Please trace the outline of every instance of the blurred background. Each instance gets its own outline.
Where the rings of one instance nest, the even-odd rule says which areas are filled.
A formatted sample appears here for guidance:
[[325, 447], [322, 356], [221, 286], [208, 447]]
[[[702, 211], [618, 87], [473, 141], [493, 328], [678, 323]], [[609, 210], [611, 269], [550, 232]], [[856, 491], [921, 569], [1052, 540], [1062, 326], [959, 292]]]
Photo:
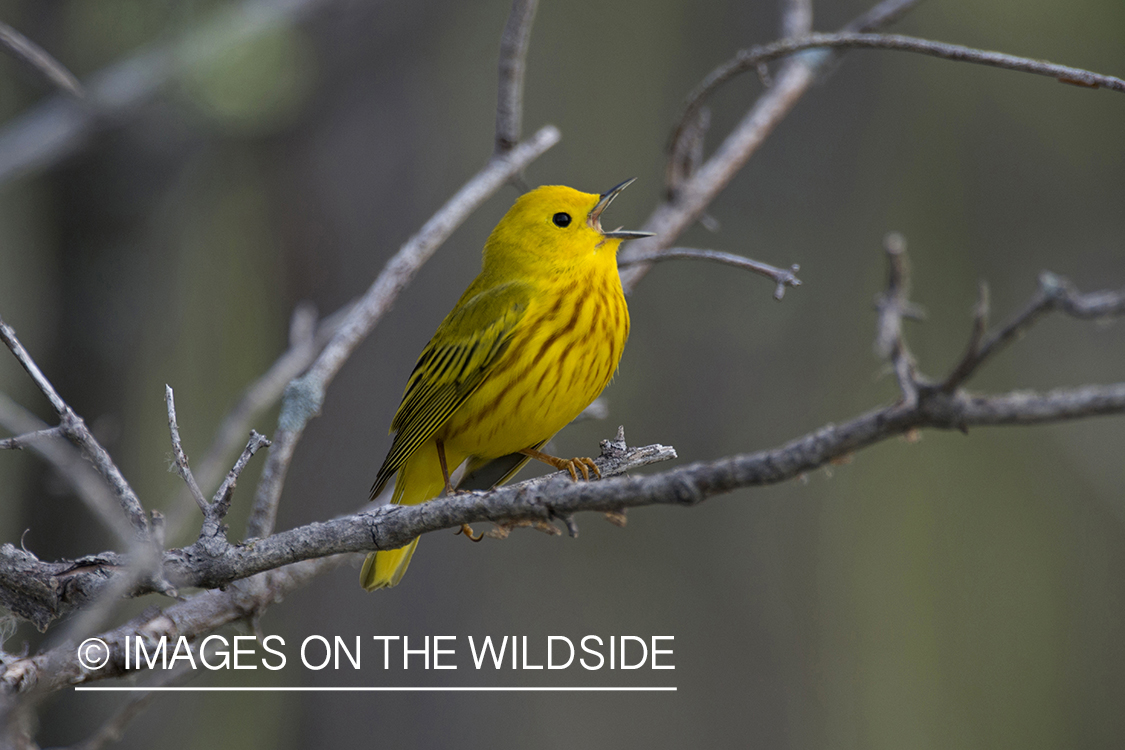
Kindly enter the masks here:
[[[347, 567], [267, 611], [261, 628], [296, 643], [308, 635], [481, 635], [674, 636], [674, 671], [596, 672], [449, 671], [309, 670], [202, 675], [193, 685], [677, 685], [676, 694], [198, 694], [161, 697], [129, 729], [120, 747], [295, 748], [377, 742], [388, 747], [570, 747], [1091, 748], [1116, 746], [1125, 731], [1125, 420], [1117, 416], [1048, 427], [983, 429], [882, 443], [804, 481], [734, 493], [692, 509], [634, 509], [624, 530], [587, 514], [577, 540], [524, 531], [474, 546], [448, 532], [426, 535], [401, 587], [367, 596]], [[508, 0], [218, 2], [214, 0], [0, 0], [0, 17], [46, 48], [90, 86], [102, 81], [123, 104], [91, 130], [73, 130], [76, 112], [19, 63], [0, 55], [0, 313], [110, 450], [148, 507], [164, 508], [181, 484], [171, 473], [162, 388], [173, 385], [188, 455], [203, 455], [222, 416], [285, 347], [290, 312], [306, 300], [326, 315], [363, 291], [393, 253], [492, 153], [498, 44]], [[929, 315], [906, 330], [923, 372], [942, 375], [966, 345], [978, 280], [990, 283], [995, 321], [1005, 320], [1030, 298], [1043, 269], [1067, 276], [1083, 290], [1125, 286], [1125, 97], [1026, 75], [890, 52], [853, 52], [803, 100], [709, 210], [721, 231], [692, 228], [680, 244], [732, 251], [781, 266], [800, 262], [804, 285], [776, 303], [766, 280], [712, 264], [673, 261], [655, 267], [631, 297], [632, 336], [608, 399], [609, 419], [574, 425], [556, 439], [560, 455], [588, 455], [622, 423], [632, 444], [673, 444], [684, 462], [767, 448], [897, 398], [897, 387], [873, 354], [874, 300], [885, 278], [881, 239], [894, 229], [908, 238], [916, 299]], [[777, 37], [777, 1], [543, 0], [531, 37], [524, 132], [554, 122], [564, 139], [526, 172], [527, 185], [562, 183], [595, 193], [637, 175], [606, 221], [636, 229], [661, 198], [664, 144], [687, 90], [737, 49]], [[281, 505], [280, 529], [348, 512], [360, 506], [390, 442], [386, 432], [416, 355], [478, 268], [484, 238], [519, 192], [508, 186], [465, 223], [422, 271], [338, 377], [298, 450]], [[1059, 62], [1110, 74], [1125, 74], [1125, 3], [1108, 0], [1081, 3], [930, 0], [891, 30]], [[1052, 317], [988, 365], [970, 385], [987, 392], [1125, 380], [1125, 329]], [[57, 477], [29, 451], [0, 454], [0, 538], [51, 560], [99, 551], [115, 544]], [[60, 693], [42, 709], [39, 743], [68, 745], [90, 734], [121, 696]], [[747, 74], [714, 97], [711, 148], [742, 115], [761, 87]], [[46, 419], [50, 411], [11, 357], [0, 355], [0, 390]], [[869, 7], [858, 0], [816, 2], [816, 29], [834, 30]], [[231, 536], [240, 537], [260, 458], [236, 491]], [[43, 639], [25, 624], [4, 645], [10, 652]], [[254, 423], [272, 433], [276, 409]], [[61, 139], [50, 159], [34, 147]]]

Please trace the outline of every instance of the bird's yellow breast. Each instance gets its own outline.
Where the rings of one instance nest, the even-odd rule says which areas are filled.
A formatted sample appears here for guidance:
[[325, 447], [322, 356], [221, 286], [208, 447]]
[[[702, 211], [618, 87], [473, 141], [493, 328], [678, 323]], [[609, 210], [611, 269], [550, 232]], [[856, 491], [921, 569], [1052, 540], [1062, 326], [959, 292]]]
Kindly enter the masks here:
[[455, 452], [486, 458], [498, 457], [543, 443], [571, 421], [600, 394], [615, 374], [629, 331], [629, 317], [616, 266], [614, 248], [607, 248], [569, 272], [540, 282], [540, 290], [502, 356], [476, 392], [452, 414], [441, 432], [441, 439]]

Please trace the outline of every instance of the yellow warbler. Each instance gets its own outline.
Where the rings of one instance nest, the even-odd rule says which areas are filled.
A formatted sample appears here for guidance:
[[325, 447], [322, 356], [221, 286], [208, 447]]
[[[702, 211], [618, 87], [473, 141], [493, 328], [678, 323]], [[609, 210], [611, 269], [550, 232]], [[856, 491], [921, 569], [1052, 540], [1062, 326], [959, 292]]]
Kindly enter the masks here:
[[[451, 489], [449, 473], [468, 459], [470, 471], [514, 453], [518, 458], [499, 481], [505, 481], [531, 457], [584, 476], [597, 469], [589, 458], [558, 459], [538, 450], [600, 394], [615, 373], [629, 330], [629, 317], [615, 260], [620, 241], [648, 236], [643, 232], [602, 231], [599, 217], [631, 179], [603, 194], [588, 194], [563, 186], [542, 186], [520, 197], [494, 229], [484, 247], [482, 270], [441, 324], [419, 358], [391, 426], [396, 437], [370, 492], [373, 500], [397, 472], [392, 503], [416, 505]], [[362, 569], [361, 583], [368, 591], [398, 584], [417, 545], [417, 538], [403, 548], [369, 554]]]

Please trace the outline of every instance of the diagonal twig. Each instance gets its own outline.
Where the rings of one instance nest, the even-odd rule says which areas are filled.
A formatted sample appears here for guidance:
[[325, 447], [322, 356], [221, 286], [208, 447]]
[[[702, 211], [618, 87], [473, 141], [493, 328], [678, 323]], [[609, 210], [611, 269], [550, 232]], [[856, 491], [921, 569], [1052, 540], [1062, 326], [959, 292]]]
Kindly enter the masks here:
[[84, 93], [82, 86], [77, 79], [66, 67], [35, 43], [6, 23], [0, 22], [0, 46], [17, 58], [29, 65], [54, 86], [70, 96], [82, 97]]
[[501, 38], [499, 61], [499, 79], [495, 142], [495, 153], [500, 154], [508, 152], [519, 143], [522, 131], [523, 94], [527, 55], [531, 30], [539, 0], [513, 0], [511, 10]]
[[270, 446], [272, 442], [264, 436], [252, 430], [248, 443], [220, 486], [216, 491], [211, 506], [218, 517], [223, 519], [229, 510], [233, 491], [240, 475], [256, 452], [262, 448]]
[[45, 428], [23, 434], [0, 440], [0, 450], [20, 450], [40, 441], [52, 439], [65, 436], [61, 427], [57, 426], [53, 427]]
[[920, 383], [916, 372], [914, 359], [906, 344], [902, 329], [903, 319], [918, 319], [923, 317], [921, 309], [910, 301], [910, 273], [904, 237], [897, 233], [889, 233], [883, 242], [888, 264], [888, 279], [886, 291], [876, 298], [875, 306], [878, 314], [876, 328], [875, 351], [878, 356], [889, 361], [894, 372], [905, 404], [912, 407], [917, 403]]
[[186, 454], [183, 450], [176, 417], [174, 395], [171, 386], [166, 384], [165, 398], [171, 438], [174, 465], [178, 474], [184, 481], [197, 505], [205, 518], [211, 515], [211, 510], [190, 468]]

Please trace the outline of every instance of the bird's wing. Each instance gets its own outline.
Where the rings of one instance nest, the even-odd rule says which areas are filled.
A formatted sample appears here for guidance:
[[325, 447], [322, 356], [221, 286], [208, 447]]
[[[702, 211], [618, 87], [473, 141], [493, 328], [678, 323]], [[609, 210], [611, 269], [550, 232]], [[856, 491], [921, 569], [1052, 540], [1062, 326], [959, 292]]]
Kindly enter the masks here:
[[457, 408], [478, 388], [507, 346], [519, 323], [525, 315], [534, 290], [527, 283], [511, 282], [488, 289], [461, 302], [439, 327], [433, 338], [421, 354], [408, 382], [402, 402], [390, 427], [396, 433], [391, 449], [379, 471], [371, 492], [372, 499], [378, 495], [391, 477], [421, 445], [431, 438]]

